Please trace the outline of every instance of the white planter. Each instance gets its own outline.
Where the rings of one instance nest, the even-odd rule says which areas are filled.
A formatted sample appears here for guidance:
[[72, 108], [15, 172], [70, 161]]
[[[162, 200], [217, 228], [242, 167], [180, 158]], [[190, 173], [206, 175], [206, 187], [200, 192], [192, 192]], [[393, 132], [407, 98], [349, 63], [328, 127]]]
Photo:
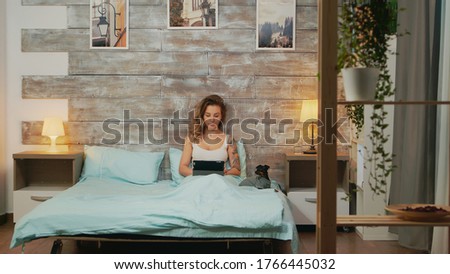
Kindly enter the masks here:
[[342, 71], [346, 101], [354, 101], [375, 100], [376, 88], [380, 72], [379, 68], [346, 68], [341, 70]]

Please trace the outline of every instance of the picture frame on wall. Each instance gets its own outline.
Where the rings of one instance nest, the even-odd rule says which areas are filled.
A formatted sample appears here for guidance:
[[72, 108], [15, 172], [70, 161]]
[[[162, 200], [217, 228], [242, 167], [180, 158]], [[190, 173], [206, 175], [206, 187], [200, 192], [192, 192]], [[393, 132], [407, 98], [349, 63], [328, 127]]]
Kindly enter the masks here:
[[296, 0], [279, 0], [275, 1], [271, 0], [257, 0], [256, 41], [256, 50], [295, 50], [295, 34], [296, 4]]
[[128, 49], [129, 33], [129, 0], [90, 0], [90, 16], [91, 20], [90, 27], [90, 49]]
[[219, 0], [191, 0], [187, 1], [179, 0], [167, 0], [167, 13], [168, 29], [218, 29], [218, 4]]

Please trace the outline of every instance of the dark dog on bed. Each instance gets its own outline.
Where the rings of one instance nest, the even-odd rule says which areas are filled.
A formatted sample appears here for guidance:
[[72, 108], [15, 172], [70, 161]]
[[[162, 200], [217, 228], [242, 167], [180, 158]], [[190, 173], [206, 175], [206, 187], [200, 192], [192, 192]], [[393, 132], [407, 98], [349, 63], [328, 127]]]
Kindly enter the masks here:
[[255, 174], [265, 178], [270, 181], [270, 179], [268, 175], [268, 169], [271, 167], [267, 165], [262, 166], [264, 165], [258, 165], [256, 168]]
[[271, 166], [263, 165], [258, 165], [255, 172], [256, 176], [253, 176], [249, 178], [247, 178], [240, 183], [239, 186], [253, 186], [259, 189], [271, 188], [271, 182], [268, 175], [268, 170]]

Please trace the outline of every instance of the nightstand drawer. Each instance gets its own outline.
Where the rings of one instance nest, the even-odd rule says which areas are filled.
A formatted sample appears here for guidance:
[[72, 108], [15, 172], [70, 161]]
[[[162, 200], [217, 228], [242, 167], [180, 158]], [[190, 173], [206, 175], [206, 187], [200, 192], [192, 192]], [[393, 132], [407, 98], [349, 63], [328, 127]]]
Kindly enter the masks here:
[[[312, 225], [316, 224], [316, 214], [317, 198], [317, 194], [315, 190], [301, 189], [291, 189], [287, 196], [290, 202], [291, 208], [296, 225]], [[343, 200], [346, 196], [345, 192], [339, 191], [337, 194], [337, 215], [349, 215], [349, 205], [348, 201]]]
[[13, 192], [13, 199], [14, 213], [13, 218], [15, 223], [16, 222], [27, 213], [44, 201], [49, 199], [67, 188], [68, 187], [27, 187]]

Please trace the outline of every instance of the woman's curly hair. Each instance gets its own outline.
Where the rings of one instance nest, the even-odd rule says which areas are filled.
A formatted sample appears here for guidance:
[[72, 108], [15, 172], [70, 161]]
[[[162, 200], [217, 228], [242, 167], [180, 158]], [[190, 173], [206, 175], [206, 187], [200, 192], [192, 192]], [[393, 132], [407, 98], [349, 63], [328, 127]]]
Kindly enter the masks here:
[[198, 143], [202, 137], [205, 128], [204, 126], [205, 122], [203, 119], [207, 106], [219, 106], [221, 110], [222, 119], [219, 125], [219, 129], [224, 132], [223, 125], [224, 120], [225, 122], [227, 109], [225, 104], [223, 100], [220, 96], [216, 95], [210, 95], [201, 100], [196, 106], [195, 109], [194, 116], [189, 129], [189, 136], [192, 143]]

